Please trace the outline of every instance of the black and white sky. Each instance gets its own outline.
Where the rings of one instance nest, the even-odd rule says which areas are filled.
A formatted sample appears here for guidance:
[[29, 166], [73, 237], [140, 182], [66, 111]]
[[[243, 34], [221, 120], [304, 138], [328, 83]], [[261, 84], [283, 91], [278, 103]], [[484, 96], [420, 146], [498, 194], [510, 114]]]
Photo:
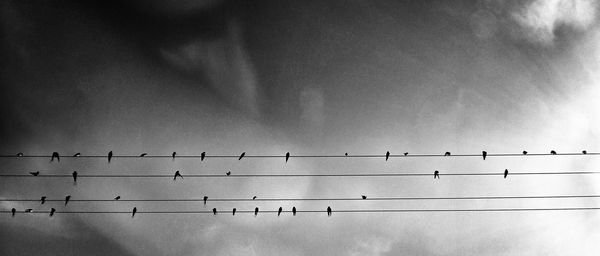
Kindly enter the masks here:
[[[591, 0], [325, 1], [130, 0], [124, 1], [54, 1], [6, 0], [0, 3], [0, 61], [0, 154], [97, 153], [169, 155], [176, 150], [180, 155], [215, 154], [284, 155], [381, 154], [383, 158], [291, 158], [287, 164], [281, 158], [210, 159], [114, 159], [109, 165], [105, 159], [85, 158], [49, 162], [46, 158], [0, 158], [0, 173], [11, 174], [40, 170], [48, 174], [137, 173], [170, 174], [179, 169], [184, 174], [216, 173], [365, 173], [442, 171], [441, 180], [422, 177], [368, 178], [186, 179], [80, 179], [76, 185], [69, 179], [0, 178], [0, 198], [63, 198], [67, 193], [78, 199], [145, 198], [249, 198], [255, 195], [266, 198], [391, 197], [566, 195], [600, 195], [600, 178], [593, 175], [515, 176], [505, 180], [500, 176], [444, 177], [443, 173], [522, 171], [599, 171], [600, 158], [591, 156], [472, 158], [412, 158], [383, 160], [384, 152], [426, 154], [487, 152], [492, 153], [600, 151], [600, 47], [599, 2]], [[538, 212], [351, 213], [282, 215], [167, 215], [73, 214], [0, 216], [0, 255], [596, 255], [600, 249], [600, 216], [598, 211]], [[300, 210], [378, 209], [600, 207], [599, 199], [567, 199], [484, 201], [215, 202], [211, 204], [170, 202], [71, 202], [66, 208], [62, 202], [0, 202], [1, 210], [33, 208], [37, 210], [128, 211], [134, 206], [142, 211], [231, 209], [246, 210], [296, 207]]]

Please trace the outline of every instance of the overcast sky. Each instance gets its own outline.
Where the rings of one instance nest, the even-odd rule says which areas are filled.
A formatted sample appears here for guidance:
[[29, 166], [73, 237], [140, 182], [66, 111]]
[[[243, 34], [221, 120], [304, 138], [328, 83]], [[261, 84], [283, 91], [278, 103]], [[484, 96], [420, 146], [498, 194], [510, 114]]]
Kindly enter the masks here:
[[[109, 165], [105, 159], [64, 159], [59, 163], [43, 159], [0, 159], [0, 172], [12, 174], [40, 170], [47, 174], [135, 173], [170, 174], [179, 169], [183, 174], [304, 173], [432, 172], [440, 169], [442, 178], [434, 181], [431, 177], [362, 178], [196, 179], [81, 179], [75, 186], [70, 179], [0, 179], [0, 198], [61, 198], [70, 193], [74, 199], [110, 199], [118, 195], [125, 199], [184, 198], [318, 197], [469, 196], [573, 195], [598, 194], [600, 178], [593, 175], [533, 176], [497, 176], [449, 177], [443, 173], [522, 171], [597, 171], [600, 159], [593, 156], [470, 158], [416, 158], [383, 160], [384, 152], [424, 154], [459, 153], [517, 153], [526, 150], [532, 153], [600, 151], [600, 30], [596, 0], [459, 1], [261, 1], [250, 3], [214, 0], [144, 1], [94, 1], [84, 4], [55, 1], [8, 1], [1, 2], [0, 81], [0, 154], [75, 154], [142, 154], [233, 154], [340, 154], [381, 154], [383, 158], [331, 159], [293, 158], [286, 164], [283, 159], [258, 158], [232, 159], [115, 159]], [[600, 249], [600, 214], [594, 210], [577, 212], [449, 213], [333, 213], [302, 213], [297, 216], [271, 214], [224, 216], [200, 215], [97, 215], [73, 214], [0, 216], [0, 255], [510, 255], [596, 255]], [[598, 199], [565, 199], [488, 201], [211, 202], [205, 207], [201, 203], [71, 202], [66, 208], [62, 202], [0, 202], [3, 209], [126, 211], [135, 206], [141, 211], [166, 210], [255, 209], [274, 210], [296, 206], [299, 210], [390, 209], [600, 207]]]

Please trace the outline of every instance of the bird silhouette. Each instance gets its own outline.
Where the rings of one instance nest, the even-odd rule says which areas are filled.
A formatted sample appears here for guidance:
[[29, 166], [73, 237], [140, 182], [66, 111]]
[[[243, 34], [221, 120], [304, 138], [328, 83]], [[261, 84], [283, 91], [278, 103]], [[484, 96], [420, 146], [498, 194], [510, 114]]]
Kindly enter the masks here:
[[41, 173], [38, 171], [34, 172], [28, 172], [33, 176], [37, 176]]
[[524, 155], [527, 155], [529, 153], [526, 151], [522, 151], [523, 156]]
[[252, 200], [255, 200], [257, 197], [258, 196], [253, 196]]
[[174, 161], [176, 156], [176, 152], [172, 152], [172, 160]]
[[43, 204], [46, 202], [46, 196], [42, 196], [40, 200], [42, 205]]
[[409, 153], [408, 152], [404, 152], [404, 156], [407, 156]]
[[16, 210], [17, 209], [13, 208], [11, 210], [12, 217], [14, 217], [16, 212]]
[[65, 198], [65, 207], [67, 205], [71, 197], [71, 195], [67, 195]]
[[293, 216], [296, 216], [296, 207], [293, 207], [292, 210]]
[[554, 150], [551, 150], [550, 153], [551, 155], [555, 155], [558, 153]]
[[77, 181], [77, 177], [78, 175], [77, 171], [74, 171], [72, 174], [73, 180], [75, 184]]
[[246, 153], [244, 152], [242, 152], [238, 159], [239, 160], [240, 160], [244, 157]]
[[505, 169], [504, 174], [504, 178], [506, 179], [509, 172], [508, 169]]
[[137, 209], [135, 206], [132, 211], [132, 219], [134, 217], [137, 211]]
[[236, 212], [236, 208], [233, 208], [232, 213], [234, 216]]
[[74, 154], [73, 157], [77, 157], [81, 156], [81, 153], [77, 152], [79, 153]]
[[216, 215], [217, 214], [217, 210], [218, 209], [214, 208], [213, 208], [212, 212], [213, 210], [213, 215]]
[[119, 200], [122, 198], [119, 196], [117, 196], [113, 199], [115, 200]]
[[436, 170], [434, 172], [434, 179], [437, 179], [435, 178], [439, 179], [439, 172], [440, 171]]
[[367, 199], [367, 196], [363, 195], [361, 195], [362, 199]]
[[484, 161], [485, 160], [487, 156], [487, 152], [486, 151], [482, 151], [482, 156]]
[[21, 157], [25, 155], [21, 152], [20, 152], [16, 154], [17, 157]]
[[142, 155], [141, 153], [139, 157], [144, 157], [148, 154], [146, 153], [142, 153]]
[[332, 210], [330, 206], [328, 206], [327, 209], [327, 215], [330, 216], [332, 215]]
[[386, 152], [386, 156], [385, 160], [388, 161], [390, 154], [390, 152], [388, 151]]
[[183, 179], [183, 177], [180, 173], [179, 171], [176, 171], [174, 175], [174, 179], [172, 180], [176, 180], [177, 177], [181, 177], [179, 178]]
[[203, 199], [204, 205], [206, 205], [208, 198], [208, 196], [204, 196]]
[[345, 156], [348, 156], [348, 153], [346, 151]]
[[49, 215], [51, 218], [53, 216], [56, 211], [56, 209], [55, 208], [51, 208]]
[[445, 152], [444, 156], [451, 156], [451, 152]]
[[59, 163], [60, 161], [60, 156], [58, 152], [53, 152], [51, 158], [51, 162], [54, 161], [55, 158]]
[[25, 211], [23, 212], [29, 213], [33, 212], [33, 209], [29, 208], [30, 209], [25, 209]]
[[588, 151], [584, 150], [583, 149], [582, 154], [587, 154], [587, 152]]
[[258, 212], [259, 212], [259, 208], [257, 207], [255, 207], [254, 215], [257, 216]]
[[201, 155], [201, 161], [203, 161], [206, 155], [206, 152], [202, 152]]
[[287, 151], [285, 158], [286, 164], [288, 162], [290, 155], [289, 151], [288, 153]]
[[229, 171], [225, 174], [228, 176], [232, 175], [231, 174], [231, 171]]
[[113, 156], [113, 151], [110, 151], [108, 154], [108, 163], [110, 163]]
[[282, 211], [282, 207], [279, 207], [278, 212], [278, 217], [279, 217]]

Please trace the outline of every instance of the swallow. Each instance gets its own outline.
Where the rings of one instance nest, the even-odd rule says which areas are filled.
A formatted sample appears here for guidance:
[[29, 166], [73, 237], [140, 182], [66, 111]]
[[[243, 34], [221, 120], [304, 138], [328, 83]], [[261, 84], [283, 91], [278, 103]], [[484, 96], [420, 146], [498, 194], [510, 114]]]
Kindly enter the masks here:
[[236, 208], [233, 208], [232, 213], [234, 216], [236, 212]]
[[46, 202], [46, 196], [42, 196], [40, 200], [42, 205], [43, 204]]
[[556, 155], [557, 154], [555, 150], [551, 150], [550, 153], [552, 155]]
[[176, 152], [172, 152], [172, 160], [174, 161], [176, 156]]
[[232, 175], [231, 174], [231, 171], [229, 171], [225, 174], [228, 176]]
[[434, 179], [437, 179], [435, 178], [439, 179], [439, 172], [440, 171], [436, 170], [434, 172]]
[[505, 169], [504, 174], [504, 178], [506, 179], [509, 172], [508, 169]]
[[29, 208], [30, 209], [25, 209], [25, 211], [23, 212], [29, 213], [33, 212], [33, 209]]
[[348, 156], [348, 153], [346, 151], [345, 156]]
[[330, 206], [328, 206], [327, 209], [327, 215], [330, 216], [332, 215], [332, 210]]
[[51, 218], [53, 216], [56, 211], [55, 208], [51, 208], [49, 215]]
[[367, 199], [367, 196], [363, 195], [361, 195], [362, 199]]
[[206, 152], [202, 152], [201, 155], [201, 161], [203, 161], [206, 155]]
[[144, 157], [148, 154], [146, 153], [142, 153], [142, 155], [141, 153], [139, 157]]
[[134, 217], [137, 211], [137, 209], [135, 206], [132, 210], [132, 219]]
[[386, 156], [385, 160], [388, 161], [390, 154], [390, 152], [388, 151], [386, 152]]
[[293, 216], [296, 216], [296, 207], [293, 207], [292, 210]]
[[451, 156], [451, 152], [445, 152], [444, 156]]
[[108, 163], [110, 163], [113, 156], [113, 151], [110, 151], [108, 154]]
[[214, 208], [211, 210], [213, 211], [213, 215], [216, 215], [217, 214], [217, 210], [218, 209]]
[[258, 196], [253, 196], [252, 200], [255, 200], [257, 197]]
[[587, 152], [588, 151], [584, 150], [583, 149], [582, 154], [587, 154]]
[[58, 152], [53, 152], [51, 158], [51, 162], [54, 161], [55, 158], [59, 163], [60, 161], [60, 156]]
[[282, 211], [282, 207], [279, 207], [278, 212], [278, 217], [279, 217]]
[[77, 157], [81, 156], [81, 153], [77, 152], [79, 153], [74, 154], [73, 157]]
[[239, 160], [240, 160], [245, 156], [245, 152], [242, 152], [238, 159]]
[[286, 164], [288, 162], [290, 155], [289, 151], [288, 153], [287, 151], [285, 158]]
[[115, 200], [119, 200], [122, 198], [119, 196], [117, 196], [113, 199]]
[[67, 205], [71, 197], [71, 195], [67, 195], [65, 198], [65, 207]]
[[14, 217], [16, 212], [16, 210], [17, 209], [13, 208], [11, 210], [12, 217]]
[[404, 152], [404, 156], [407, 156], [409, 153], [408, 152]]
[[72, 174], [72, 176], [75, 184], [77, 182], [77, 178], [78, 174], [77, 171], [74, 171]]
[[208, 198], [208, 196], [204, 196], [203, 199], [204, 205], [206, 205]]
[[526, 151], [522, 151], [523, 156], [524, 155], [527, 155], [528, 152]]
[[257, 207], [255, 207], [254, 214], [256, 217], [258, 213], [259, 212], [259, 208]]
[[16, 154], [17, 157], [21, 157], [25, 155], [21, 152], [20, 152]]
[[174, 175], [174, 179], [172, 180], [176, 180], [177, 177], [181, 177], [179, 178], [183, 179], [183, 177], [180, 173], [179, 171], [176, 171]]
[[28, 172], [33, 176], [37, 176], [41, 173], [38, 171], [34, 172]]
[[487, 152], [486, 151], [482, 151], [482, 156], [484, 161], [485, 160], [487, 156]]

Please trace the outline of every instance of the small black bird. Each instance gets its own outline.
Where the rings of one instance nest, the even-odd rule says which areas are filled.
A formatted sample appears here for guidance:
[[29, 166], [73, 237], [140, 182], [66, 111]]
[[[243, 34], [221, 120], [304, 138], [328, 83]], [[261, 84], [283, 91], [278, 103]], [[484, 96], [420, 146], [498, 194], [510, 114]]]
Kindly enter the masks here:
[[218, 209], [214, 208], [213, 208], [212, 212], [213, 210], [213, 215], [216, 215], [217, 214], [217, 210]]
[[53, 216], [56, 211], [55, 208], [51, 208], [49, 215], [51, 218]]
[[485, 160], [487, 156], [487, 152], [486, 151], [482, 151], [482, 156], [484, 161]]
[[348, 153], [346, 151], [345, 156], [348, 156]]
[[74, 171], [72, 174], [74, 182], [75, 184], [77, 182], [77, 178], [78, 174], [77, 171]]
[[451, 156], [451, 152], [445, 152], [444, 156]]
[[25, 155], [21, 152], [20, 152], [16, 154], [17, 157], [21, 157]]
[[13, 208], [11, 210], [12, 217], [14, 217], [16, 212], [16, 210], [17, 209]]
[[138, 157], [145, 157], [147, 154], [148, 153], [143, 153]]
[[293, 207], [292, 210], [293, 216], [296, 216], [296, 207]]
[[203, 161], [206, 155], [206, 152], [202, 152], [201, 155], [201, 161]]
[[42, 196], [40, 200], [42, 205], [43, 204], [46, 202], [46, 196]]
[[132, 211], [132, 219], [134, 217], [137, 211], [137, 209], [135, 206]]
[[65, 198], [65, 207], [67, 205], [71, 197], [71, 195], [67, 195]]
[[108, 154], [108, 163], [110, 163], [113, 156], [113, 151], [110, 151]]
[[409, 153], [408, 152], [404, 152], [404, 156], [407, 156]]
[[208, 196], [204, 196], [203, 199], [204, 205], [206, 205], [208, 198]]
[[388, 150], [386, 153], [386, 159], [384, 160], [388, 161], [390, 154], [390, 153]]
[[259, 211], [259, 208], [257, 207], [256, 206], [254, 213], [254, 214], [256, 217]]
[[175, 181], [177, 177], [181, 177], [179, 178], [183, 179], [183, 177], [180, 173], [179, 171], [176, 171], [174, 175], [174, 179]]
[[584, 150], [583, 149], [582, 154], [587, 154], [587, 152], [588, 151]]
[[526, 151], [522, 151], [523, 156], [524, 155], [527, 155], [528, 152]]
[[330, 216], [332, 215], [332, 210], [330, 206], [328, 206], [327, 209], [327, 215]]
[[279, 217], [282, 211], [282, 207], [279, 207], [278, 212], [278, 217]]
[[232, 175], [231, 174], [231, 171], [229, 171], [225, 174], [228, 176]]
[[116, 200], [120, 200], [121, 197], [119, 196], [117, 196], [113, 199]]
[[439, 179], [439, 172], [440, 171], [436, 170], [434, 172], [434, 179], [437, 179], [435, 178]]
[[244, 152], [242, 153], [240, 154], [242, 155], [240, 155], [238, 160], [240, 160], [244, 157], [246, 153]]
[[505, 169], [504, 174], [504, 178], [506, 179], [509, 172], [508, 169]]
[[29, 172], [30, 174], [34, 176], [37, 176], [41, 173], [38, 171], [34, 172]]
[[288, 153], [287, 151], [285, 158], [286, 164], [288, 162], [290, 155], [289, 151]]
[[176, 156], [176, 152], [172, 152], [172, 160], [174, 161]]
[[74, 154], [73, 157], [77, 157], [81, 156], [81, 153], [77, 152], [79, 153]]
[[551, 155], [555, 155], [558, 153], [554, 150], [551, 150], [550, 154], [551, 152]]
[[367, 196], [363, 195], [361, 195], [362, 199], [367, 199]]
[[234, 216], [236, 212], [236, 208], [233, 208], [232, 213]]
[[30, 208], [29, 209], [25, 209], [25, 211], [23, 212], [30, 213], [34, 210]]
[[54, 161], [55, 158], [59, 163], [60, 161], [60, 156], [58, 152], [53, 152], [51, 158], [51, 162]]
[[258, 196], [253, 196], [252, 200], [255, 200], [257, 197]]

